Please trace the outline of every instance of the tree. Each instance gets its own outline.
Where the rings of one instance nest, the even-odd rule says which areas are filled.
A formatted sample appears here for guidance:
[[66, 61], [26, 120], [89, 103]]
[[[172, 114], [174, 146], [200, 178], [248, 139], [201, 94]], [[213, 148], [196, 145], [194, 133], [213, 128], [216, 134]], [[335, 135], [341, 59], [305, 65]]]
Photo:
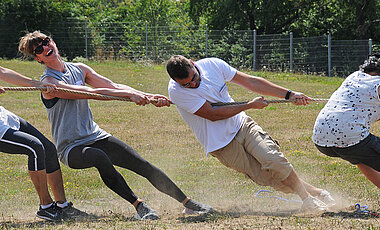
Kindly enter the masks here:
[[195, 23], [200, 23], [202, 20], [215, 30], [231, 29], [244, 30], [257, 30], [258, 34], [276, 34], [285, 33], [292, 31], [295, 36], [318, 36], [330, 33], [334, 39], [365, 39], [372, 38], [378, 42], [380, 39], [380, 0], [322, 0], [318, 1], [314, 0], [273, 0], [269, 1], [261, 0], [190, 0], [190, 16]]

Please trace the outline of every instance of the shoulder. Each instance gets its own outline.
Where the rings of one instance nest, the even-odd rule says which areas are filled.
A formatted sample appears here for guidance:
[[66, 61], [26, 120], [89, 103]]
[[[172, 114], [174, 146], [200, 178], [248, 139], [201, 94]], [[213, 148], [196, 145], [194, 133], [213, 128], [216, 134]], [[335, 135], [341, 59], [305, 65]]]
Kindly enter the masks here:
[[221, 65], [230, 65], [227, 62], [219, 58], [213, 57], [209, 57], [211, 58], [205, 58], [200, 60], [196, 62], [196, 64], [203, 65], [214, 65], [218, 66]]

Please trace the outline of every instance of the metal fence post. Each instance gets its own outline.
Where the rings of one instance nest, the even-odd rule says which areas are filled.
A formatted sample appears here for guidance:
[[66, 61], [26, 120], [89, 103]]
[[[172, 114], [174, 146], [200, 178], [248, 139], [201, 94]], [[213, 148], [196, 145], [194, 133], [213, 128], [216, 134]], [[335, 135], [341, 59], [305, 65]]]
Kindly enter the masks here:
[[293, 34], [294, 33], [290, 32], [290, 71], [293, 71]]
[[372, 55], [372, 39], [369, 39], [369, 55]]
[[205, 46], [206, 50], [206, 57], [208, 57], [208, 26], [206, 23], [206, 48]]
[[85, 17], [85, 58], [88, 59], [88, 39], [87, 28], [88, 24], [87, 21], [87, 17]]
[[145, 21], [145, 25], [146, 39], [145, 38], [146, 42], [146, 62], [148, 62], [148, 34], [147, 21]]
[[328, 76], [331, 77], [331, 36], [332, 35], [328, 34]]
[[256, 71], [256, 37], [257, 33], [256, 30], [253, 30], [253, 71]]

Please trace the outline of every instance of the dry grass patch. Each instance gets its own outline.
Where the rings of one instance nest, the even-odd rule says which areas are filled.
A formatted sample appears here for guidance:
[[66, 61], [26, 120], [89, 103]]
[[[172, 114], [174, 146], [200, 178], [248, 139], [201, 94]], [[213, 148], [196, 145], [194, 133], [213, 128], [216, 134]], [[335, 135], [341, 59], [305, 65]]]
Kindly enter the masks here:
[[[312, 184], [329, 189], [338, 199], [341, 209], [330, 213], [311, 215], [304, 215], [297, 212], [299, 204], [268, 198], [255, 198], [256, 193], [263, 189], [273, 189], [256, 185], [243, 176], [223, 166], [214, 157], [205, 157], [204, 151], [178, 113], [174, 106], [167, 108], [156, 108], [152, 106], [139, 107], [127, 102], [113, 101], [90, 101], [96, 122], [104, 129], [132, 146], [145, 158], [166, 172], [185, 193], [198, 200], [213, 206], [221, 213], [207, 216], [186, 216], [181, 214], [182, 206], [175, 200], [159, 192], [145, 179], [125, 169], [119, 169], [134, 192], [143, 198], [160, 213], [161, 220], [152, 222], [143, 222], [133, 221], [134, 210], [131, 205], [112, 192], [104, 185], [95, 169], [74, 170], [62, 165], [66, 194], [75, 206], [91, 214], [92, 218], [77, 222], [67, 222], [56, 224], [40, 221], [34, 216], [38, 205], [38, 199], [28, 176], [25, 156], [15, 156], [1, 153], [0, 162], [0, 229], [188, 229], [375, 229], [380, 227], [378, 218], [355, 213], [353, 206], [356, 202], [368, 206], [370, 210], [380, 211], [379, 191], [353, 166], [346, 162], [326, 157], [319, 153], [311, 141], [311, 137], [314, 121], [323, 104], [314, 103], [306, 107], [287, 104], [274, 104], [262, 110], [253, 110], [247, 111], [273, 138], [279, 141], [283, 151], [295, 167], [300, 176]], [[140, 90], [167, 95], [167, 83], [169, 79], [163, 65], [147, 65], [119, 62], [106, 62], [102, 63], [89, 63], [95, 70], [117, 82], [122, 82]], [[43, 133], [50, 138], [50, 130], [45, 110], [37, 92], [11, 93], [0, 95], [1, 105], [21, 116], [34, 125]], [[291, 74], [271, 73], [256, 73], [283, 86], [306, 93], [312, 97], [327, 98], [340, 84], [343, 79]], [[36, 78], [42, 73], [43, 67], [36, 63], [0, 60], [0, 65]], [[229, 84], [231, 95], [238, 101], [247, 100], [258, 95]], [[298, 197], [273, 192], [273, 195], [290, 199]], [[374, 125], [373, 132], [379, 134], [379, 125]]]

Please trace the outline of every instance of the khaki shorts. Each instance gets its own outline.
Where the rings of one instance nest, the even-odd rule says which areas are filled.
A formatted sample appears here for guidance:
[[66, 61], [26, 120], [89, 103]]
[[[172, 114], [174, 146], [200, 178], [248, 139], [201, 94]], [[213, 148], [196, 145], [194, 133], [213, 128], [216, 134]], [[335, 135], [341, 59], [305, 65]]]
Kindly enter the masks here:
[[276, 141], [271, 138], [252, 118], [247, 117], [244, 122], [241, 128], [233, 140], [226, 146], [210, 153], [215, 157], [223, 164], [239, 172], [244, 174], [258, 184], [272, 187], [280, 191], [287, 193], [292, 193], [292, 189], [284, 185], [281, 181], [285, 180], [290, 174], [293, 169], [293, 167], [280, 150], [279, 146]]

